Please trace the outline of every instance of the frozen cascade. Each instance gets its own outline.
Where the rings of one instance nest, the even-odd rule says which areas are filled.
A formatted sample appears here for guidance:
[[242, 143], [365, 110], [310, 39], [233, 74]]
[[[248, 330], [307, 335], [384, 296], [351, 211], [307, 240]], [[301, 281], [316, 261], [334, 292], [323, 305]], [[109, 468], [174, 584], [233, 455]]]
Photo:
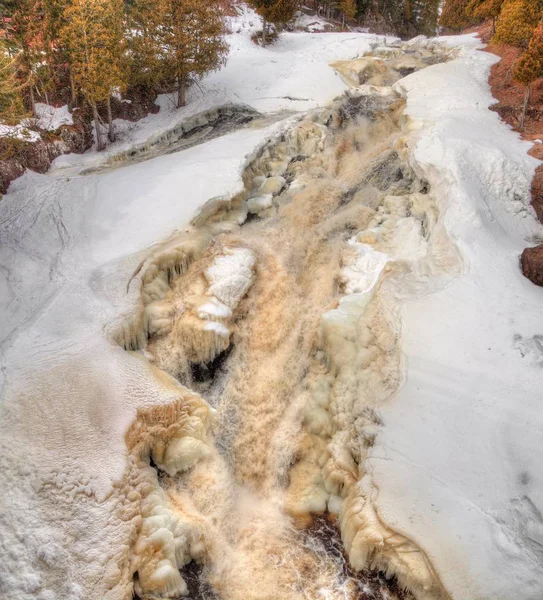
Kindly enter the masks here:
[[[419, 173], [410, 152], [409, 124], [403, 115], [403, 99], [389, 87], [407, 69], [417, 69], [448, 56], [445, 48], [429, 46], [374, 50], [372, 56], [335, 65], [355, 88], [325, 109], [315, 110], [253, 154], [243, 174], [245, 190], [232, 198], [212, 198], [194, 219], [192, 231], [173, 237], [154, 250], [137, 269], [129, 285], [141, 285], [141, 311], [111, 334], [127, 350], [138, 350], [165, 384], [176, 387], [179, 399], [172, 405], [140, 411], [126, 438], [131, 457], [125, 487], [138, 507], [129, 551], [119, 559], [118, 573], [134, 573], [134, 591], [141, 599], [191, 597], [237, 599], [360, 598], [447, 598], [446, 594], [423, 549], [382, 522], [373, 502], [378, 492], [364, 463], [381, 425], [377, 407], [397, 390], [402, 378], [398, 304], [428, 290], [420, 274], [435, 274], [433, 286], [443, 285], [459, 264], [443, 229], [431, 190]], [[379, 570], [392, 580], [368, 575], [366, 569]]]

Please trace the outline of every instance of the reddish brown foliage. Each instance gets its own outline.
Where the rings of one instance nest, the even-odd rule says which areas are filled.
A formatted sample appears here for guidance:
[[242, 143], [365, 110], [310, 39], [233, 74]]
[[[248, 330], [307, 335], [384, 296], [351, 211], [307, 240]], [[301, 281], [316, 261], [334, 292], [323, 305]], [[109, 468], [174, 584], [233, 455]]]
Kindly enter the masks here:
[[[524, 96], [524, 85], [514, 80], [514, 68], [521, 53], [519, 49], [503, 44], [490, 44], [486, 47], [486, 51], [501, 57], [500, 61], [492, 67], [489, 81], [494, 98], [498, 101], [492, 108], [509, 124], [518, 131], [519, 122]], [[536, 142], [529, 153], [539, 160], [543, 160], [543, 143], [536, 140], [543, 140], [543, 78], [535, 81], [531, 87], [531, 95], [522, 136], [526, 140]], [[543, 222], [543, 164], [537, 168], [531, 186], [532, 204], [540, 221]], [[489, 22], [476, 29], [482, 40], [488, 42], [492, 35], [492, 27]]]

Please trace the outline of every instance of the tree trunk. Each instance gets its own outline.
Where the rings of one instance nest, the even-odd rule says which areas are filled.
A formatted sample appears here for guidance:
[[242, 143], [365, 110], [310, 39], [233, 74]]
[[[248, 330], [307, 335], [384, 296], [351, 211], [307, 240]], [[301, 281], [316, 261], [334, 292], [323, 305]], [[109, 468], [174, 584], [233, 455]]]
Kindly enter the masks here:
[[114, 125], [112, 116], [111, 103], [111, 97], [108, 97], [107, 102], [107, 107], [108, 129], [108, 138], [110, 142], [114, 142], [116, 138], [115, 133]]
[[30, 94], [31, 112], [34, 117], [35, 115], [35, 103], [34, 88], [32, 84], [29, 86]]
[[522, 111], [520, 119], [519, 126], [520, 130], [523, 131], [524, 129], [525, 120], [530, 94], [530, 84], [528, 84], [525, 88], [524, 98]]
[[72, 107], [76, 108], [77, 104], [77, 95], [74, 82], [73, 77], [71, 70], [69, 75], [71, 92]]
[[265, 47], [267, 42], [266, 41], [267, 26], [267, 22], [266, 17], [263, 17], [263, 22], [262, 41], [262, 46]]
[[95, 124], [96, 139], [97, 143], [97, 150], [100, 151], [105, 148], [100, 127], [100, 118], [98, 112], [97, 107], [95, 102], [91, 102], [92, 111]]
[[186, 105], [186, 81], [185, 77], [180, 77], [179, 80], [178, 91], [178, 95], [177, 106], [178, 108], [182, 107]]

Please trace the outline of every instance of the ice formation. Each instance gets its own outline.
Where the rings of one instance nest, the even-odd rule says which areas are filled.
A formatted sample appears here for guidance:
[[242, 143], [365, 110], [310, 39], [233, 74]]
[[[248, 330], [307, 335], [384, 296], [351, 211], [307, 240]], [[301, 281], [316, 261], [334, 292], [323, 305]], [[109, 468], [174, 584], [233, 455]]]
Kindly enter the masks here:
[[135, 573], [135, 591], [141, 597], [176, 597], [187, 594], [187, 587], [178, 569], [192, 560], [201, 560], [205, 548], [204, 531], [187, 513], [174, 508], [167, 495], [159, 485], [156, 469], [149, 466], [150, 457], [157, 467], [172, 477], [193, 467], [198, 462], [209, 457], [212, 453], [208, 438], [208, 430], [213, 414], [202, 399], [155, 369], [156, 376], [167, 385], [173, 388], [179, 397], [175, 402], [138, 411], [137, 417], [127, 433], [126, 440], [130, 455], [127, 479], [130, 490], [127, 497], [132, 500], [133, 546], [130, 550], [129, 563], [130, 574]]
[[[376, 567], [424, 600], [475, 597], [475, 577], [458, 593], [458, 579], [470, 577], [469, 568], [452, 573], [460, 561], [435, 547], [452, 534], [421, 535], [402, 519], [410, 519], [414, 508], [399, 514], [391, 509], [391, 488], [400, 502], [417, 495], [408, 477], [425, 480], [413, 466], [389, 471], [400, 483], [379, 487], [387, 464], [398, 460], [381, 442], [392, 425], [400, 441], [403, 418], [413, 432], [413, 415], [387, 409], [400, 395], [405, 378], [401, 318], [405, 307], [448, 287], [465, 266], [449, 236], [442, 209], [447, 190], [431, 165], [421, 163], [421, 146], [439, 143], [438, 136], [420, 139], [423, 110], [405, 112], [406, 81], [394, 83], [408, 73], [458, 55], [438, 42], [423, 40], [389, 46], [377, 41], [372, 52], [334, 66], [355, 88], [326, 107], [290, 120], [247, 157], [240, 185], [200, 186], [199, 176], [191, 189], [169, 191], [168, 212], [212, 197], [185, 228], [143, 254], [127, 235], [114, 245], [114, 259], [95, 243], [99, 234], [67, 256], [60, 251], [52, 268], [35, 268], [36, 277], [60, 278], [55, 264], [66, 260], [65, 290], [92, 289], [93, 305], [84, 294], [50, 296], [56, 312], [24, 313], [21, 321], [33, 334], [24, 358], [43, 367], [38, 375], [30, 368], [0, 369], [9, 409], [2, 414], [11, 425], [0, 459], [18, 467], [6, 470], [4, 504], [26, 508], [0, 517], [3, 530], [0, 592], [8, 589], [14, 598], [127, 600], [135, 593], [143, 600], [183, 596], [197, 578], [207, 595], [227, 600], [293, 600], [322, 597], [339, 600], [369, 593], [339, 553], [317, 542], [309, 525], [312, 513], [324, 514], [330, 526], [340, 528], [343, 547], [354, 570]], [[340, 77], [305, 68], [318, 46], [331, 61], [359, 51], [360, 38], [329, 36], [326, 43], [308, 38], [302, 74], [289, 51], [275, 51], [263, 90], [277, 74], [273, 98], [258, 98], [258, 109], [317, 106], [331, 90], [343, 90]], [[227, 114], [216, 110], [190, 115], [185, 127], [167, 127], [145, 144], [118, 154], [119, 161], [138, 161], [205, 133]], [[537, 507], [527, 497], [516, 500], [514, 517], [523, 525], [538, 544]], [[239, 101], [247, 101], [255, 91], [246, 53], [234, 54], [227, 68], [251, 79]], [[44, 443], [21, 466], [21, 422]], [[67, 204], [54, 205], [53, 226], [64, 247], [75, 244], [64, 228]], [[281, 97], [285, 64], [290, 65], [286, 79], [299, 78], [308, 98]], [[519, 353], [537, 363], [537, 345], [526, 330], [513, 341]], [[137, 166], [145, 174], [137, 180], [153, 189], [162, 175], [151, 159]], [[187, 150], [184, 181], [191, 177], [193, 166], [207, 161], [206, 153]], [[523, 556], [505, 528], [499, 546], [521, 563]], [[165, 235], [147, 210], [150, 222], [144, 247]], [[96, 261], [80, 275], [87, 288], [71, 277], [84, 254]], [[87, 315], [91, 310], [109, 324], [98, 337]], [[38, 351], [51, 346], [64, 362], [52, 366]], [[203, 104], [222, 98], [220, 72]], [[230, 156], [233, 137], [211, 144], [218, 154]], [[79, 324], [70, 338], [60, 312], [70, 313]], [[127, 181], [108, 172], [102, 176], [120, 193]], [[164, 156], [174, 188], [180, 164]], [[104, 246], [120, 236], [114, 220], [106, 236]], [[522, 576], [537, 591], [531, 565]], [[63, 523], [63, 530], [38, 521], [49, 517]], [[56, 199], [60, 179], [43, 193]], [[126, 219], [123, 232], [133, 231], [138, 219]], [[8, 291], [15, 285], [16, 269], [8, 274]], [[263, 60], [264, 52], [257, 48], [250, 64]], [[56, 464], [66, 447], [74, 448], [69, 457]], [[32, 536], [19, 533], [30, 518]], [[22, 569], [13, 569], [14, 557], [23, 556]], [[426, 525], [439, 519], [429, 507]], [[119, 263], [130, 281], [118, 279]], [[412, 598], [407, 591], [385, 597]], [[18, 206], [8, 217], [19, 219]], [[422, 336], [428, 324], [419, 319]]]
[[[436, 226], [439, 214], [426, 182], [414, 172], [400, 123], [402, 102], [389, 88], [384, 92], [367, 86], [336, 101], [330, 108], [315, 111], [256, 153], [244, 171], [245, 190], [232, 198], [213, 198], [193, 221], [194, 230], [182, 238], [191, 260], [177, 239], [154, 251], [135, 276], [141, 280], [149, 358], [184, 384], [200, 391], [217, 410], [214, 432], [220, 453], [189, 433], [170, 442], [161, 454], [150, 453], [156, 466], [169, 475], [168, 494], [183, 490], [184, 500], [178, 499], [177, 508], [189, 502], [213, 543], [204, 557], [185, 550], [186, 555], [205, 561], [207, 578], [225, 598], [246, 598], [250, 588], [239, 576], [236, 552], [242, 555], [245, 567], [262, 581], [262, 597], [299, 598], [287, 568], [279, 579], [269, 582], [258, 546], [277, 538], [277, 533], [260, 541], [247, 531], [251, 546], [234, 548], [224, 525], [212, 520], [211, 493], [229, 498], [238, 485], [247, 490], [262, 525], [282, 532], [280, 545], [296, 546], [296, 534], [287, 517], [327, 511], [338, 517], [344, 544], [354, 569], [379, 568], [424, 599], [447, 596], [425, 553], [414, 542], [382, 523], [373, 501], [377, 492], [364, 463], [382, 424], [375, 409], [397, 390], [402, 376], [396, 308], [389, 299], [396, 283], [415, 279], [420, 270], [440, 271], [433, 258], [432, 244], [446, 243]], [[157, 524], [159, 534], [145, 526], [138, 547], [157, 546], [157, 555], [145, 558], [137, 589], [139, 594], [180, 594], [184, 588], [171, 569], [176, 525], [165, 500], [158, 494], [169, 525]], [[303, 562], [312, 573], [323, 566], [311, 552], [301, 551], [292, 568]], [[241, 520], [247, 508], [237, 499], [230, 508]], [[225, 370], [214, 364], [229, 349]], [[395, 77], [385, 67], [380, 72], [389, 82]], [[327, 592], [334, 599], [340, 591], [332, 585]], [[200, 478], [208, 482], [209, 491], [195, 483]], [[217, 482], [216, 469], [226, 470]], [[245, 224], [248, 213], [258, 216]], [[319, 586], [330, 586], [319, 576]]]

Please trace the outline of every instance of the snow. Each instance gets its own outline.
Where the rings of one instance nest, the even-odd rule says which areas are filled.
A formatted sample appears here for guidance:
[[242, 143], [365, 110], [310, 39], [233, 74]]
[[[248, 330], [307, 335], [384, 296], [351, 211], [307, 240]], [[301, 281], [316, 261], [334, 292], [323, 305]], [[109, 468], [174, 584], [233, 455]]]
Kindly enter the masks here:
[[260, 195], [249, 199], [247, 204], [249, 212], [252, 213], [258, 214], [258, 213], [271, 207], [273, 199], [273, 194], [269, 193], [268, 194]]
[[[385, 44], [382, 37], [360, 34], [282, 34], [279, 42], [266, 49], [255, 46], [247, 35], [259, 25], [249, 10], [231, 22], [229, 63], [190, 91], [188, 107], [173, 111], [167, 98], [160, 98], [161, 112], [125, 129], [125, 138], [102, 153], [61, 157], [47, 176], [29, 172], [14, 183], [0, 204], [1, 405], [0, 590], [14, 600], [36, 598], [85, 599], [103, 577], [113, 548], [125, 545], [131, 531], [118, 513], [111, 487], [126, 470], [125, 434], [139, 408], [175, 400], [180, 390], [160, 383], [140, 357], [113, 344], [106, 335], [110, 326], [133, 314], [140, 298], [138, 285], [126, 286], [150, 246], [189, 226], [190, 217], [210, 198], [241, 190], [240, 173], [248, 155], [283, 124], [244, 129], [181, 152], [103, 173], [81, 175], [81, 169], [104, 164], [114, 155], [152, 138], [199, 112], [229, 102], [248, 105], [263, 113], [295, 113], [326, 104], [346, 86], [327, 63], [359, 56], [375, 44]], [[529, 147], [487, 108], [493, 102], [486, 79], [494, 57], [475, 50], [474, 36], [443, 39], [446, 44], [466, 46], [461, 57], [408, 76], [395, 86], [407, 97], [407, 111], [415, 138], [414, 165], [429, 181], [440, 204], [442, 222], [461, 256], [462, 270], [437, 291], [428, 280], [428, 292], [401, 304], [402, 340], [406, 369], [404, 386], [380, 411], [384, 425], [370, 454], [368, 470], [379, 493], [375, 502], [381, 520], [423, 548], [453, 599], [534, 600], [542, 598], [543, 478], [539, 450], [543, 433], [541, 323], [543, 292], [521, 276], [517, 261], [522, 248], [543, 233], [528, 205], [529, 184], [537, 161], [525, 155]], [[199, 308], [203, 317], [225, 318], [250, 286], [254, 257], [244, 249], [231, 249], [206, 271], [213, 297]], [[385, 265], [386, 257], [356, 240], [354, 262], [344, 267], [348, 294], [337, 310], [349, 313], [358, 293], [372, 288]], [[66, 116], [65, 107], [42, 112], [51, 128]], [[203, 325], [219, 335], [230, 335], [226, 326], [212, 320]], [[389, 254], [403, 259], [400, 244]], [[397, 239], [410, 239], [408, 225]], [[119, 590], [103, 598], [122, 597]]]
[[[115, 575], [103, 576], [116, 548], [123, 548], [130, 535], [130, 521], [119, 515], [111, 484], [121, 479], [126, 469], [126, 447], [124, 436], [139, 407], [170, 402], [180, 393], [160, 383], [141, 359], [112, 343], [106, 334], [134, 313], [139, 303], [139, 285], [126, 286], [150, 247], [177, 231], [190, 229], [189, 221], [200, 206], [213, 196], [234, 194], [241, 188], [241, 169], [254, 149], [284, 126], [273, 119], [180, 152], [100, 173], [82, 174], [82, 170], [108, 163], [112, 156], [152, 138], [200, 112], [227, 102], [246, 103], [263, 111], [301, 111], [327, 102], [346, 88], [327, 62], [367, 51], [376, 36], [302, 35], [287, 34], [271, 49], [256, 48], [245, 35], [229, 36], [232, 51], [227, 67], [202, 82], [203, 93], [193, 88], [186, 109], [171, 110], [166, 98], [161, 99], [162, 110], [125, 130], [125, 138], [105, 151], [59, 157], [47, 175], [30, 172], [13, 182], [0, 204], [0, 292], [0, 335], [2, 355], [0, 372], [1, 478], [4, 493], [0, 499], [0, 590], [15, 600], [54, 597], [73, 599], [89, 597], [89, 589], [112, 585], [103, 598], [120, 598], [124, 592], [114, 587]], [[216, 279], [218, 300], [234, 301], [249, 281], [231, 276], [228, 281]], [[51, 116], [50, 127], [57, 124], [63, 110], [43, 111]], [[216, 334], [228, 335], [216, 322], [210, 322]]]
[[[10, 487], [0, 501], [2, 538], [0, 577], [14, 599], [34, 597], [34, 590], [53, 591], [63, 598], [89, 598], [84, 590], [77, 596], [68, 589], [72, 578], [66, 570], [76, 568], [87, 586], [97, 578], [114, 547], [129, 538], [128, 523], [114, 519], [115, 507], [109, 503], [112, 482], [120, 480], [126, 467], [124, 434], [140, 406], [173, 400], [172, 393], [162, 389], [136, 358], [110, 342], [102, 332], [134, 311], [139, 299], [139, 286], [133, 285], [127, 294], [127, 283], [147, 248], [168, 236], [175, 227], [186, 228], [195, 211], [210, 197], [240, 188], [240, 172], [247, 155], [272, 132], [269, 128], [240, 131], [186, 151], [102, 174], [66, 178], [28, 173], [13, 184], [1, 204], [1, 310], [2, 368], [0, 372], [2, 439], [2, 484]], [[70, 556], [71, 535], [78, 536], [81, 551]], [[56, 559], [44, 564], [39, 558], [54, 551]], [[33, 538], [32, 545], [20, 541], [20, 531]], [[72, 494], [76, 495], [78, 510], [70, 510]], [[46, 516], [40, 515], [39, 502], [46, 502]], [[51, 491], [36, 496], [40, 485]], [[61, 532], [55, 523], [58, 518], [65, 524]]]
[[333, 26], [325, 20], [320, 17], [316, 15], [309, 15], [298, 10], [293, 24], [295, 28], [305, 30], [311, 32], [323, 31]]
[[40, 140], [42, 138], [38, 132], [28, 129], [28, 127], [23, 124], [11, 125], [0, 123], [0, 137], [5, 137], [17, 139], [22, 140], [28, 142], [35, 142]]
[[215, 297], [211, 297], [208, 302], [206, 302], [198, 308], [198, 315], [200, 319], [207, 319], [212, 320], [216, 318], [226, 319], [232, 316], [232, 310], [227, 306], [219, 301]]
[[218, 301], [232, 310], [236, 308], [242, 298], [246, 293], [251, 285], [253, 280], [253, 270], [255, 262], [255, 258], [252, 252], [246, 248], [233, 248], [225, 254], [218, 257], [215, 261], [205, 272], [205, 276], [209, 284], [209, 294], [213, 295]]
[[[541, 347], [534, 342], [541, 333], [542, 290], [523, 277], [519, 268], [519, 253], [543, 232], [529, 205], [529, 184], [537, 162], [525, 154], [531, 145], [524, 142], [487, 107], [493, 102], [487, 82], [489, 70], [497, 57], [470, 49], [451, 63], [437, 65], [403, 79], [397, 86], [407, 97], [407, 112], [415, 127], [421, 127], [414, 152], [415, 165], [425, 174], [439, 200], [446, 230], [462, 256], [462, 273], [441, 290], [402, 305], [402, 346], [406, 363], [406, 381], [397, 396], [380, 409], [385, 424], [368, 461], [379, 495], [376, 505], [384, 521], [424, 548], [452, 598], [535, 599], [543, 595], [543, 555], [541, 547], [543, 502], [543, 473], [540, 460], [540, 446], [543, 433]], [[466, 36], [455, 41], [473, 47], [478, 42]], [[532, 348], [530, 352], [519, 351], [519, 343]]]
[[260, 26], [260, 18], [250, 9], [246, 9], [239, 17], [230, 17], [230, 30], [239, 32], [227, 36], [230, 52], [226, 67], [206, 77], [199, 85], [189, 88], [187, 106], [180, 109], [175, 108], [176, 104], [175, 94], [163, 94], [156, 100], [160, 108], [159, 114], [151, 114], [136, 123], [115, 119], [115, 127], [120, 139], [101, 153], [93, 152], [82, 155], [71, 154], [58, 157], [53, 163], [53, 170], [98, 166], [135, 145], [151, 141], [180, 123], [210, 108], [230, 103], [249, 106], [260, 112], [284, 115], [305, 111], [328, 103], [335, 97], [345, 91], [346, 86], [337, 73], [328, 65], [332, 62], [354, 58], [371, 49], [372, 45], [385, 45], [396, 38], [366, 34], [325, 33], [307, 34], [283, 32], [276, 43], [265, 48], [255, 45], [251, 40], [249, 34]]
[[381, 252], [377, 251], [370, 245], [357, 243], [356, 239], [350, 239], [349, 243], [357, 253], [353, 261], [343, 268], [341, 273], [345, 283], [345, 288], [346, 294], [362, 294], [371, 291], [377, 283], [379, 277], [385, 266], [388, 259], [387, 255]]
[[42, 140], [39, 132], [29, 129], [28, 126], [33, 125], [45, 130], [51, 131], [55, 131], [62, 125], [72, 125], [73, 121], [72, 116], [68, 109], [67, 105], [58, 108], [42, 103], [36, 103], [35, 106], [36, 119], [28, 119], [24, 122], [16, 125], [8, 125], [0, 123], [0, 137], [10, 137], [33, 143]]
[[59, 107], [55, 107], [42, 103], [35, 103], [35, 111], [37, 119], [37, 125], [42, 129], [50, 131], [54, 131], [63, 125], [73, 125], [73, 120], [72, 115], [69, 111], [67, 105]]
[[209, 321], [204, 324], [203, 329], [206, 331], [213, 331], [218, 335], [222, 337], [229, 337], [230, 333], [229, 329], [221, 323], [212, 321]]

